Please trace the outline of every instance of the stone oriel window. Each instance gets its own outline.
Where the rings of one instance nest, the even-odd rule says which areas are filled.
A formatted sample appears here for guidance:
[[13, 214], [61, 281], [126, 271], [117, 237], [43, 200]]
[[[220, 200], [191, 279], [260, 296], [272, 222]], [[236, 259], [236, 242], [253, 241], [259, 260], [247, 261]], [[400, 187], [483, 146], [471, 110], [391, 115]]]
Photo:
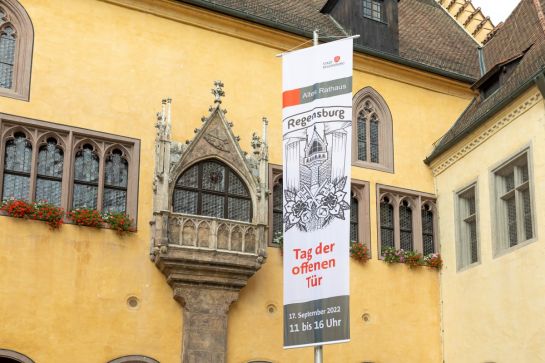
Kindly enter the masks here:
[[355, 94], [353, 101], [353, 154], [353, 164], [357, 166], [389, 172], [393, 172], [393, 149], [392, 126], [392, 118], [388, 107], [383, 98], [372, 87], [365, 87]]
[[495, 210], [496, 239], [495, 252], [498, 253], [530, 240], [534, 239], [534, 224], [532, 200], [532, 180], [529, 165], [529, 151], [526, 149], [494, 170]]
[[226, 165], [216, 160], [206, 160], [190, 166], [178, 179], [175, 186], [173, 197], [173, 211], [177, 213], [184, 213], [250, 222], [252, 215], [251, 197], [245, 184], [235, 171]]
[[0, 95], [28, 101], [30, 88], [30, 77], [32, 57], [33, 40], [34, 34], [32, 23], [26, 11], [17, 0], [0, 0]]
[[478, 217], [478, 208], [476, 194], [477, 184], [473, 184], [456, 193], [456, 216], [457, 222], [456, 229], [457, 237], [456, 241], [457, 261], [457, 266], [458, 270], [462, 269], [475, 263], [479, 262]]
[[412, 250], [420, 252], [425, 255], [438, 252], [436, 211], [435, 202], [435, 196], [427, 193], [413, 191], [389, 186], [377, 185], [377, 208], [379, 228], [379, 243], [381, 256], [386, 248], [391, 247], [397, 249]]
[[92, 208], [102, 211], [114, 211], [125, 212], [135, 219], [137, 212], [137, 200], [139, 153], [139, 141], [135, 139], [66, 126], [4, 114], [0, 114], [0, 153], [0, 169], [3, 174], [0, 178], [1, 199], [6, 200], [12, 197], [32, 201], [46, 201], [68, 210], [81, 207]]
[[[351, 185], [350, 231], [350, 241], [356, 241], [364, 243], [370, 248], [369, 213], [369, 183], [364, 181], [352, 180]], [[283, 233], [283, 199], [282, 166], [270, 164], [269, 169], [269, 187], [272, 192], [269, 196], [269, 246], [275, 246], [273, 241], [274, 237], [277, 233]]]

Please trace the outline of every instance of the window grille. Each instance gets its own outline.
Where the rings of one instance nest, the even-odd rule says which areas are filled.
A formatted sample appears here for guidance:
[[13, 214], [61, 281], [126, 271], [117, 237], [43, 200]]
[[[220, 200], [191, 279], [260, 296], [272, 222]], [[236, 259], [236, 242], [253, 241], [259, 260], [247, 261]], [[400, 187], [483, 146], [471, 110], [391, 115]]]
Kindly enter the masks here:
[[36, 195], [35, 199], [38, 201], [45, 201], [60, 207], [61, 203], [63, 166], [64, 162], [64, 154], [61, 148], [59, 147], [56, 139], [51, 137], [47, 139], [46, 145], [41, 146], [39, 150], [38, 157], [36, 187]]
[[103, 211], [108, 212], [125, 212], [127, 199], [128, 173], [128, 161], [123, 157], [123, 153], [118, 149], [114, 149], [111, 154], [107, 158], [105, 164], [104, 194], [103, 201]]
[[252, 212], [250, 193], [244, 183], [236, 173], [223, 163], [207, 160], [194, 165], [188, 169], [179, 177], [175, 187], [172, 204], [174, 212], [192, 214], [251, 222]]
[[30, 142], [27, 138], [25, 134], [21, 132], [16, 132], [13, 139], [6, 142], [5, 152], [4, 167], [3, 192], [3, 201], [12, 198], [30, 200], [30, 175], [32, 159], [32, 147]]
[[533, 216], [532, 208], [531, 183], [528, 166], [528, 153], [524, 152], [507, 163], [494, 172], [496, 183], [498, 221], [497, 219], [499, 241], [496, 251], [500, 251], [517, 245], [534, 237]]
[[94, 150], [93, 146], [89, 144], [86, 144], [76, 153], [74, 167], [74, 180], [73, 203], [73, 208], [84, 208], [97, 209], [98, 188], [99, 172], [99, 159]]

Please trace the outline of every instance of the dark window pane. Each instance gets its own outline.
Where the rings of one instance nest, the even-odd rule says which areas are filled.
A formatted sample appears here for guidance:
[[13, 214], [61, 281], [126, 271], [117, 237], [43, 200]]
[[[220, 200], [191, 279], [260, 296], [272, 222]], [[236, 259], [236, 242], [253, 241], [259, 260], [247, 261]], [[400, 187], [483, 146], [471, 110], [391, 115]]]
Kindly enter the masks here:
[[74, 165], [74, 183], [73, 208], [87, 208], [96, 209], [97, 207], [98, 187], [99, 157], [94, 153], [91, 145], [84, 145], [83, 149], [77, 152]]
[[476, 222], [474, 219], [473, 221], [469, 223], [470, 237], [470, 245], [471, 259], [471, 263], [474, 263], [478, 261], [478, 254], [477, 237], [477, 233]]
[[357, 141], [358, 143], [357, 148], [358, 156], [358, 160], [367, 161], [367, 147], [366, 124], [366, 119], [363, 113], [364, 112], [360, 112], [357, 123]]
[[6, 26], [2, 31], [0, 37], [0, 87], [9, 89], [12, 88], [13, 82], [13, 76], [14, 60], [16, 44], [15, 31], [11, 26]]
[[517, 235], [516, 212], [516, 207], [515, 198], [514, 196], [506, 201], [507, 209], [508, 234], [509, 240], [509, 246], [511, 247], [517, 245]]
[[229, 193], [244, 196], [248, 196], [248, 193], [246, 188], [244, 184], [239, 177], [232, 172], [230, 172], [229, 175]]
[[38, 154], [37, 176], [36, 185], [36, 200], [41, 201], [45, 201], [60, 207], [61, 200], [63, 165], [64, 157], [63, 152], [57, 145], [57, 141], [51, 137], [45, 146], [42, 146]]
[[505, 192], [507, 192], [513, 189], [514, 189], [515, 183], [514, 177], [514, 173], [512, 170], [509, 174], [504, 177], [505, 183]]
[[413, 251], [413, 242], [412, 219], [412, 211], [408, 203], [405, 201], [399, 206], [400, 231], [400, 248], [407, 251]]
[[202, 215], [221, 218], [225, 218], [224, 209], [225, 197], [218, 195], [212, 194], [202, 193], [202, 212], [201, 210]]
[[115, 151], [107, 158], [105, 165], [105, 180], [104, 182], [106, 186], [112, 186], [121, 187], [126, 189], [128, 180], [128, 162], [122, 157], [121, 153], [116, 153]]
[[202, 166], [202, 173], [203, 171], [202, 179], [202, 188], [205, 189], [215, 191], [224, 191], [225, 187], [225, 168], [223, 165], [213, 162], [204, 162]]
[[423, 249], [423, 255], [427, 255], [435, 252], [435, 249], [433, 235], [433, 211], [424, 209], [422, 211], [422, 227]]
[[198, 200], [198, 192], [183, 190], [175, 190], [173, 196], [173, 212], [180, 213], [197, 214]]
[[246, 199], [235, 198], [229, 197], [228, 200], [228, 219], [244, 221], [249, 222], [251, 218], [250, 219], [251, 204], [250, 200]]
[[198, 188], [198, 165], [194, 165], [183, 173], [182, 176], [178, 179], [177, 186], [180, 186], [194, 188]]
[[5, 150], [3, 191], [2, 195], [3, 201], [10, 198], [23, 199], [29, 199], [30, 195], [29, 184], [30, 186], [30, 175], [32, 155], [32, 146], [23, 133], [16, 133], [14, 139], [7, 141]]
[[524, 217], [524, 222], [525, 240], [527, 240], [533, 238], [532, 215], [531, 208], [530, 191], [531, 190], [527, 189], [522, 192], [523, 207]]
[[359, 243], [358, 234], [358, 201], [355, 197], [351, 198], [350, 219], [350, 241], [358, 241]]
[[383, 252], [386, 248], [390, 247], [394, 248], [395, 246], [394, 236], [393, 217], [393, 206], [387, 202], [381, 202], [380, 207], [380, 221], [381, 231], [380, 229], [381, 237], [381, 249]]
[[370, 140], [371, 158], [371, 162], [376, 163], [380, 162], [379, 161], [379, 123], [375, 114], [372, 115], [370, 122]]
[[273, 191], [273, 238], [278, 234], [283, 234], [283, 186], [282, 181], [274, 186]]

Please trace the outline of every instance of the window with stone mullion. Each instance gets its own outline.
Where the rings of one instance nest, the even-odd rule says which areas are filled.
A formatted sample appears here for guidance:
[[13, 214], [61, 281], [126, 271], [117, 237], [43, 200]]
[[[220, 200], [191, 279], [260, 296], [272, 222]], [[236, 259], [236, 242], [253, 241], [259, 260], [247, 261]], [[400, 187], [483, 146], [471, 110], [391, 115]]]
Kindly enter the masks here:
[[422, 227], [422, 232], [423, 254], [427, 255], [435, 253], [434, 231], [433, 214], [434, 214], [432, 209], [429, 205], [425, 204], [422, 209], [421, 213]]
[[380, 204], [380, 228], [381, 244], [381, 248], [382, 254], [386, 248], [395, 248], [394, 215], [394, 209], [388, 197], [384, 197]]
[[99, 158], [94, 150], [93, 146], [89, 144], [86, 144], [76, 153], [74, 165], [74, 175], [73, 198], [72, 207], [75, 209], [80, 208], [97, 209], [99, 181]]
[[47, 139], [47, 143], [40, 148], [38, 155], [37, 173], [36, 182], [36, 201], [43, 201], [57, 206], [61, 206], [63, 168], [64, 160], [64, 154], [62, 150], [58, 145], [56, 139], [51, 137]]
[[413, 241], [413, 231], [412, 210], [410, 205], [408, 201], [404, 200], [399, 207], [399, 218], [400, 240], [400, 249], [407, 251], [412, 251], [414, 246]]
[[115, 149], [108, 157], [105, 164], [104, 179], [103, 212], [111, 212], [124, 213], [126, 209], [128, 180], [128, 161], [123, 157], [123, 153], [119, 149]]
[[32, 160], [32, 145], [23, 132], [16, 132], [13, 139], [6, 141], [4, 157], [4, 173], [2, 199], [4, 201], [11, 198], [18, 199], [30, 200], [30, 176]]

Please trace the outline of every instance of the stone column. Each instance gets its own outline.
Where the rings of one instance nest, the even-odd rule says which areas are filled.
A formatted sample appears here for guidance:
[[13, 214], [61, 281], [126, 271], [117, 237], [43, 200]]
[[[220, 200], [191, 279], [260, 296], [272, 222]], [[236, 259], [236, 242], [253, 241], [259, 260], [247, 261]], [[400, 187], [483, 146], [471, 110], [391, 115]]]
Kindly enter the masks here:
[[227, 335], [227, 322], [229, 306], [238, 299], [239, 291], [210, 287], [185, 285], [174, 288], [175, 299], [181, 303], [183, 311], [182, 363], [226, 363]]

